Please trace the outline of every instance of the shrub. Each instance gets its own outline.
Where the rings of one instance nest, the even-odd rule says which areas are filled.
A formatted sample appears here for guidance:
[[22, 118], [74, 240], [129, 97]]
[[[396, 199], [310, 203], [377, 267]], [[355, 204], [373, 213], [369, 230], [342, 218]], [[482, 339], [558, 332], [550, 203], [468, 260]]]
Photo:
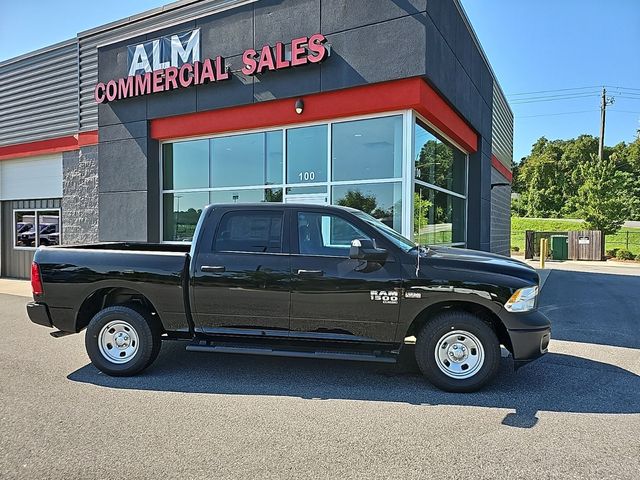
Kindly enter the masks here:
[[633, 260], [635, 257], [633, 253], [627, 250], [623, 249], [619, 249], [616, 253], [616, 258], [620, 260]]
[[619, 248], [616, 248], [607, 250], [606, 249], [605, 256], [610, 257], [616, 257], [617, 251], [618, 253]]
[[520, 250], [521, 249], [517, 246], [512, 246], [511, 249], [513, 252], [519, 252]]

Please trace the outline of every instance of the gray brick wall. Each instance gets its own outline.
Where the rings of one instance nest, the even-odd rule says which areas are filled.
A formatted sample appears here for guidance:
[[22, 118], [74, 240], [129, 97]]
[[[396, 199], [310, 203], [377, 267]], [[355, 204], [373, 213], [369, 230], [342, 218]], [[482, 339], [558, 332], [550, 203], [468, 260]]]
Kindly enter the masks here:
[[68, 244], [94, 243], [98, 241], [98, 146], [88, 146], [77, 151], [63, 152], [63, 189], [62, 212], [63, 243]]
[[[507, 186], [495, 186], [491, 192], [491, 228], [490, 232], [491, 244], [491, 252], [509, 256], [510, 254], [510, 207], [511, 187]], [[507, 182], [508, 180], [503, 176], [493, 167], [491, 170], [491, 184]]]

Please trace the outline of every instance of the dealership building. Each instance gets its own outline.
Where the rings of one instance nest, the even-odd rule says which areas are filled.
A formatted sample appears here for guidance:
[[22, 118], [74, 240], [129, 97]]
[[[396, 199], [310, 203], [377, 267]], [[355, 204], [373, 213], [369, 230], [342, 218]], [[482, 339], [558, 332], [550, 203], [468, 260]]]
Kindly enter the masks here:
[[183, 0], [77, 34], [75, 38], [0, 63], [0, 268], [2, 276], [28, 277], [35, 248], [39, 245], [73, 244], [103, 241], [190, 242], [200, 209], [212, 202], [286, 202], [347, 205], [365, 210], [408, 237], [425, 244], [444, 244], [509, 254], [513, 114], [459, 0]]

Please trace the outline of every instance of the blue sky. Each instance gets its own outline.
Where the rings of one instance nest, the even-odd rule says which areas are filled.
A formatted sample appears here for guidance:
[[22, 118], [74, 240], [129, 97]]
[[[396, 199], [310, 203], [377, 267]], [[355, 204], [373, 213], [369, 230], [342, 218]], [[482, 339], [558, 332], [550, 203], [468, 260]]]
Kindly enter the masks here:
[[[606, 143], [612, 145], [620, 141], [632, 141], [640, 124], [640, 0], [539, 0], [533, 1], [497, 0], [461, 0], [466, 10], [504, 90], [510, 101], [515, 117], [514, 161], [528, 153], [533, 142], [542, 135], [551, 139], [574, 137], [582, 133], [599, 134], [599, 106], [598, 85], [608, 85], [625, 88], [621, 90], [610, 89], [616, 103], [608, 109]], [[108, 3], [86, 0], [0, 0], [0, 61], [73, 37], [78, 32], [168, 3], [156, 0], [114, 1]], [[520, 95], [516, 94], [548, 90], [542, 94]]]
[[[582, 133], [599, 136], [600, 114], [598, 88], [586, 88], [578, 90], [556, 90], [603, 85], [632, 88], [637, 90], [619, 90], [622, 94], [611, 93], [615, 98], [615, 104], [607, 109], [605, 144], [610, 145], [623, 141], [633, 141], [640, 126], [640, 0], [546, 0], [526, 1], [504, 0], [461, 0], [503, 89], [508, 96], [515, 118], [514, 160], [518, 161], [529, 152], [532, 144], [542, 135], [550, 139], [574, 137]], [[513, 94], [552, 90], [541, 94], [517, 95]], [[560, 97], [548, 98], [553, 95], [574, 96], [570, 99]], [[532, 98], [545, 101], [524, 102]]]

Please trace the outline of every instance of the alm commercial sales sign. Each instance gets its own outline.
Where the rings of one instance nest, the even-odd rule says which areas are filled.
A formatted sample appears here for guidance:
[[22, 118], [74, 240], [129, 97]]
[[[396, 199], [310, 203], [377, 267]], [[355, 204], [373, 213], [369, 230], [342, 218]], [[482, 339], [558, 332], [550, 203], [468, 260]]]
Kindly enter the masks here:
[[[125, 77], [97, 83], [94, 90], [94, 97], [97, 103], [103, 103], [214, 82], [221, 82], [230, 79], [230, 72], [223, 56], [201, 59], [200, 28], [191, 31], [158, 38], [141, 44], [128, 46], [128, 71]], [[272, 46], [267, 44], [260, 50], [248, 49], [242, 54], [243, 66], [241, 71], [244, 75], [251, 76], [265, 72], [284, 69], [322, 62], [327, 58], [330, 52], [324, 35], [319, 33], [306, 37], [293, 38], [287, 45], [279, 42]]]

